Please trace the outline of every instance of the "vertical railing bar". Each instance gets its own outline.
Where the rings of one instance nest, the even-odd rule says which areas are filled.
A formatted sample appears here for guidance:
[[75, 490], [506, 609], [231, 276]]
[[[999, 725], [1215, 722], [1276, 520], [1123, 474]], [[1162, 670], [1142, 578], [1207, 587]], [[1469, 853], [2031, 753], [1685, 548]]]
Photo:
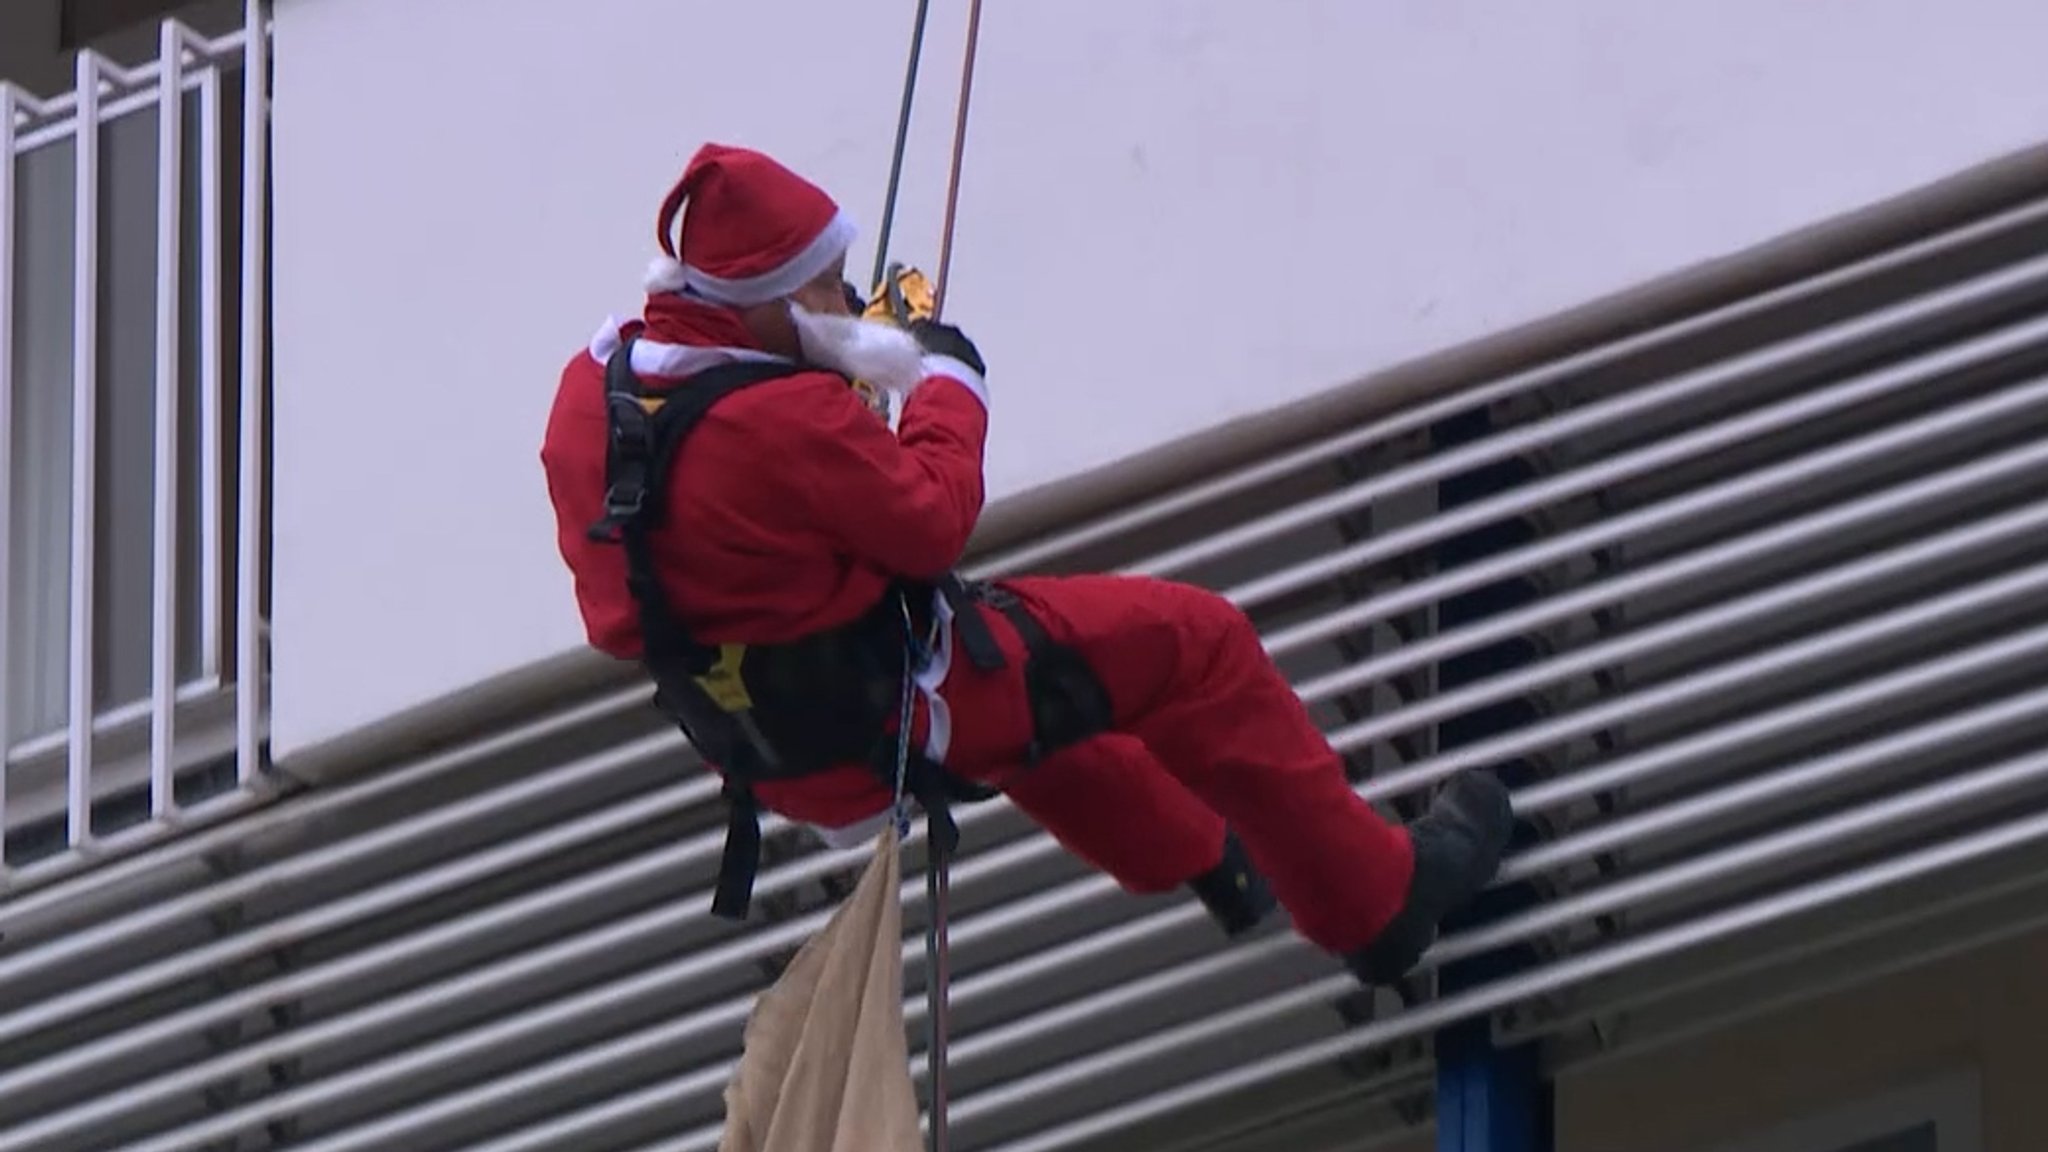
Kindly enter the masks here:
[[177, 22], [167, 19], [160, 24], [157, 291], [155, 382], [152, 605], [152, 674], [150, 760], [151, 818], [162, 820], [169, 815], [174, 803], [172, 764], [176, 696], [177, 551], [180, 444], [181, 315], [180, 310], [183, 150], [182, 34]]
[[267, 59], [262, 0], [245, 0], [245, 41], [243, 90], [243, 229], [239, 471], [238, 488], [236, 718], [237, 778], [249, 786], [258, 775], [259, 725], [263, 691], [262, 646], [259, 622], [264, 481], [261, 472], [263, 453], [265, 310], [264, 292]]
[[98, 58], [92, 51], [81, 51], [76, 59], [75, 214], [73, 356], [68, 743], [68, 845], [75, 850], [90, 840], [94, 697], [95, 526], [96, 476], [99, 123]]
[[0, 890], [9, 872], [6, 862], [8, 751], [13, 742], [6, 669], [11, 654], [11, 554], [13, 494], [11, 488], [14, 393], [13, 352], [15, 257], [16, 90], [0, 80]]
[[223, 587], [224, 543], [221, 505], [223, 468], [224, 412], [222, 221], [222, 123], [221, 76], [218, 68], [208, 68], [199, 86], [199, 342], [199, 481], [200, 565], [202, 596], [200, 611], [202, 677], [218, 681], [223, 667]]

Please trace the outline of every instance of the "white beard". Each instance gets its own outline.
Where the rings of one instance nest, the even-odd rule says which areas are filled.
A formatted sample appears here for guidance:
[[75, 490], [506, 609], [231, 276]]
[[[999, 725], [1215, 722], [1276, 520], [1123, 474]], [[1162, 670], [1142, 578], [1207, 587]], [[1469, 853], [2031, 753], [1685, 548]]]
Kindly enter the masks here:
[[914, 390], [927, 375], [923, 365], [924, 350], [914, 336], [895, 324], [852, 317], [812, 312], [792, 302], [789, 313], [796, 329], [804, 357], [808, 362], [886, 390], [904, 393]]

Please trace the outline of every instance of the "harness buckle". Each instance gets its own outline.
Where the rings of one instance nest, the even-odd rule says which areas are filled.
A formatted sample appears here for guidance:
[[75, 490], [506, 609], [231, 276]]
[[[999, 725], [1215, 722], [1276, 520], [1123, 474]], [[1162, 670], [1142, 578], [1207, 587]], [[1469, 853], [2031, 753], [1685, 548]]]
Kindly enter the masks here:
[[644, 511], [646, 496], [645, 486], [635, 481], [622, 480], [608, 487], [605, 497], [605, 515], [607, 521], [622, 523], [638, 517]]
[[608, 487], [605, 496], [603, 517], [586, 530], [587, 539], [600, 543], [619, 543], [622, 539], [624, 526], [638, 518], [646, 506], [646, 492], [644, 486], [636, 481], [622, 480]]

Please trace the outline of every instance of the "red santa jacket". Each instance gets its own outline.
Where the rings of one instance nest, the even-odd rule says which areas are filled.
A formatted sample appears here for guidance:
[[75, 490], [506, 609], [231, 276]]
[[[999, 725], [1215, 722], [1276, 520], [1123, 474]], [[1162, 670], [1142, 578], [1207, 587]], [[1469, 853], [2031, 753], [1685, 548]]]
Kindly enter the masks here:
[[[671, 472], [667, 522], [650, 539], [669, 604], [704, 642], [776, 643], [849, 622], [873, 604], [893, 578], [936, 579], [957, 566], [981, 510], [987, 415], [982, 381], [953, 361], [932, 361], [936, 373], [909, 396], [893, 434], [838, 374], [803, 372], [741, 390], [714, 406], [678, 452]], [[588, 539], [585, 531], [604, 514], [606, 442], [605, 363], [624, 335], [639, 332], [633, 363], [650, 386], [676, 380], [720, 362], [764, 357], [735, 314], [669, 294], [650, 298], [644, 324], [608, 323], [564, 368], [540, 453], [559, 538], [591, 645], [614, 657], [637, 660], [641, 651], [637, 609], [628, 591], [622, 549]], [[757, 789], [764, 804], [798, 820], [836, 827], [873, 814], [879, 784], [863, 770], [851, 768], [805, 781], [768, 783]]]

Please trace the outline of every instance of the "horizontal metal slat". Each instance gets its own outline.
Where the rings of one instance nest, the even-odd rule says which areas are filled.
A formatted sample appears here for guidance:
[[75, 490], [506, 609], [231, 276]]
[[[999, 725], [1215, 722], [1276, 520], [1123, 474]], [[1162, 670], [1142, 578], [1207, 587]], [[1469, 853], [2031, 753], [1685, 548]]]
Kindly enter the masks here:
[[[1401, 771], [1378, 777], [1357, 791], [1371, 800], [1412, 792], [1460, 771], [1534, 752], [1630, 719], [1696, 702], [1751, 683], [1964, 619], [2048, 588], [2048, 569], [2037, 567], [1915, 604], [1891, 614], [1861, 619], [1737, 661], [1719, 664], [1682, 680], [1632, 692], [1419, 762]], [[1330, 738], [1340, 752], [1367, 742], [1359, 733], [1371, 731], [1367, 723], [1338, 730]]]
[[[1264, 1058], [1227, 1073], [1212, 1074], [1124, 1106], [1060, 1123], [1033, 1135], [993, 1146], [992, 1152], [1059, 1152], [1217, 1097], [1242, 1091], [1401, 1037], [1419, 1034], [1588, 980], [1678, 954], [1703, 943], [1750, 930], [1969, 861], [2048, 840], [2048, 813], [2036, 813], [1954, 840], [1912, 852], [1856, 872], [1844, 874], [1665, 929], [1598, 952], [1579, 955], [1544, 969], [1435, 1000], [1410, 1013], [1365, 1025], [1348, 1034]], [[716, 1147], [687, 1143], [689, 1149]]]
[[[5, 1043], [184, 979], [193, 978], [221, 965], [246, 959], [274, 945], [276, 939], [310, 937], [359, 919], [404, 906], [432, 894], [485, 878], [518, 863], [546, 856], [583, 841], [596, 839], [666, 811], [679, 811], [695, 800], [703, 782], [694, 781], [628, 807], [611, 808], [433, 870], [332, 903], [246, 936], [232, 937], [205, 948], [189, 950], [122, 975], [0, 1016], [0, 1043]], [[51, 949], [22, 959], [49, 962]]]
[[2048, 755], [2033, 755], [2006, 761], [1978, 771], [1886, 797], [1858, 807], [1644, 873], [1554, 899], [1526, 912], [1450, 936], [1431, 951], [1425, 962], [1440, 966], [1528, 941], [1662, 895], [1683, 892], [1705, 881], [1719, 881], [1829, 848], [1854, 837], [1891, 830], [1962, 805], [2015, 792], [2048, 779]]
[[1279, 571], [1229, 590], [1230, 597], [1244, 607], [1266, 602], [1353, 569], [1364, 567], [1561, 501], [1585, 495], [1684, 461], [1705, 457], [1796, 422], [1817, 419], [1926, 383], [1940, 376], [1988, 365], [2017, 353], [2038, 350], [2048, 338], [2048, 317], [2035, 319], [1962, 344], [1948, 346], [1908, 362], [1884, 368], [1823, 391], [1809, 393], [1663, 441], [1433, 516], [1425, 521]]
[[[0, 960], [0, 988], [51, 968], [72, 963], [97, 950], [109, 950], [160, 928], [273, 889], [304, 883], [324, 874], [385, 857], [405, 847], [506, 812], [572, 795], [602, 776], [650, 757], [662, 747], [681, 747], [680, 738], [665, 734], [583, 761], [577, 761], [454, 804], [404, 819], [247, 875], [217, 884], [173, 902], [148, 905], [130, 915]], [[677, 806], [705, 803], [717, 795], [716, 783], [699, 779], [675, 792]], [[599, 832], [609, 830], [617, 816], [599, 818]], [[8, 1034], [0, 1025], [0, 1039]]]
[[[485, 734], [474, 740], [338, 788], [293, 796], [291, 807], [257, 810], [228, 826], [213, 826], [177, 839], [153, 842], [148, 856], [94, 857], [91, 868], [82, 857], [74, 867], [38, 866], [10, 876], [0, 908], [0, 933], [13, 941], [39, 934], [41, 922], [61, 910], [63, 916], [88, 918], [103, 900], [142, 897], [152, 880], [232, 845], [270, 834], [281, 826], [312, 825], [333, 812], [371, 803], [551, 739], [610, 721], [631, 707], [645, 708], [647, 689], [639, 687], [541, 715], [509, 729]], [[247, 794], [236, 794], [238, 809], [256, 799]]]
[[[553, 968], [591, 961], [616, 948], [702, 920], [701, 901], [667, 903], [653, 912], [397, 996], [378, 999], [359, 1011], [314, 1024], [124, 1090], [116, 1099], [91, 1101], [28, 1126], [0, 1130], [0, 1150], [22, 1150], [192, 1092], [221, 1079], [282, 1059], [305, 1058], [329, 1044], [400, 1022], [425, 1009], [493, 988], [507, 987]], [[333, 970], [316, 969], [278, 985], [250, 990], [263, 1003], [274, 1003], [416, 961], [434, 948], [514, 920], [542, 916], [627, 884], [655, 885], [705, 850], [702, 843], [686, 843], [640, 856], [596, 873], [343, 962]], [[647, 995], [680, 990], [711, 975], [800, 944], [823, 925], [831, 911], [824, 910], [736, 938], [639, 977]], [[230, 999], [189, 1009], [162, 1028], [127, 1037], [117, 1035], [91, 1048], [0, 1076], [1, 1102], [183, 1030], [231, 1019], [245, 1008], [239, 999]], [[34, 1009], [37, 1025], [134, 995], [141, 980], [166, 981], [165, 968], [187, 975], [195, 966], [189, 953], [107, 985], [88, 986], [68, 1002]], [[416, 1053], [405, 1059], [322, 1082], [297, 1100], [302, 1105], [339, 1101], [381, 1085], [401, 1083], [441, 1057]], [[624, 992], [607, 986], [581, 995], [558, 1012], [531, 1011], [507, 1022], [483, 1041], [465, 1040], [458, 1054], [536, 1035]], [[691, 1027], [704, 1033], [740, 1025], [750, 1000], [742, 995], [699, 1017]], [[1002, 869], [1009, 861], [999, 850], [962, 864], [960, 881]], [[266, 945], [271, 937], [310, 935], [273, 926], [254, 939], [227, 941], [243, 956]], [[992, 925], [985, 919], [960, 923], [955, 937], [969, 944]], [[821, 874], [827, 870], [815, 857], [776, 876], [786, 886], [797, 873]], [[272, 1114], [278, 1098], [269, 1098], [235, 1123], [260, 1124]], [[601, 811], [599, 817], [644, 819], [642, 805]], [[922, 882], [904, 883], [903, 902], [914, 909], [923, 898]], [[408, 896], [407, 880], [378, 891]], [[761, 892], [773, 890], [765, 875]]]
[[[656, 1085], [562, 1116], [549, 1123], [468, 1148], [463, 1152], [548, 1152], [606, 1132], [617, 1125], [634, 1121], [646, 1122], [660, 1118], [669, 1102], [667, 1092]], [[675, 1152], [677, 1145], [665, 1137], [656, 1147]]]
[[[1876, 772], [1907, 757], [1932, 752], [1992, 729], [2041, 721], [2048, 713], [2048, 690], [2002, 700], [1763, 775], [1722, 784], [1699, 795], [1600, 823], [1585, 831], [1555, 839], [1510, 859], [1495, 882], [1500, 885], [1530, 879], [1550, 870], [1669, 832], [1679, 832], [1712, 819], [1752, 810], [1764, 804], [1797, 797], [1812, 789], [1854, 778], [1860, 773]], [[2048, 650], [2048, 628], [2040, 628], [2027, 637]]]
[[2003, 238], [2048, 219], [2048, 201], [2033, 201], [1747, 298], [1618, 339], [1503, 378], [1459, 389], [1452, 395], [1398, 410], [1354, 430], [1290, 450], [1220, 476], [998, 553], [974, 568], [979, 578], [1038, 569], [1067, 554], [1132, 535], [1168, 519], [1214, 504], [1296, 471], [1323, 464], [1368, 445], [1410, 434], [1474, 407], [1540, 391], [1564, 381], [1594, 373], [1663, 346], [1708, 334], [1759, 316], [1796, 308], [1816, 297], [1890, 277], [1963, 248]]
[[1795, 701], [1673, 741], [1661, 743], [1535, 784], [1515, 794], [1516, 811], [1524, 816], [1543, 813], [1602, 792], [1672, 774], [1779, 736], [1810, 730], [1891, 704], [1904, 704], [1943, 685], [1985, 677], [2047, 650], [2048, 639], [2038, 629], [1998, 638], [1935, 660], [1911, 665], [1819, 695]]
[[[1644, 894], [1682, 887], [1701, 875], [1724, 876], [1739, 870], [1760, 867], [1802, 851], [1862, 832], [1896, 823], [1972, 799], [1998, 795], [2022, 785], [2048, 779], [2048, 754], [2035, 754], [1859, 807], [1820, 821], [1729, 848], [1668, 869], [1548, 903], [1523, 915], [1451, 936], [1431, 950], [1424, 963], [1438, 966], [1518, 943], [1568, 923], [1621, 907]], [[1271, 998], [1155, 1034], [1137, 1042], [1103, 1051], [989, 1093], [970, 1096], [955, 1105], [954, 1115], [963, 1126], [980, 1115], [1055, 1094], [1095, 1078], [1126, 1073], [1132, 1065], [1228, 1035], [1246, 1025], [1332, 1001], [1351, 987], [1347, 975], [1337, 975]]]
[[[1160, 1152], [1268, 1152], [1279, 1147], [1291, 1152], [1370, 1152], [1402, 1138], [1413, 1139], [1419, 1116], [1427, 1116], [1435, 1098], [1434, 1070], [1422, 1055], [1420, 1042], [1402, 1046], [1417, 1052], [1403, 1067], [1365, 1079], [1323, 1077], [1324, 1083], [1307, 1085], [1308, 1076], [1269, 1086], [1268, 1094], [1286, 1092], [1286, 1105], [1257, 1107], [1254, 1119], [1230, 1114], [1216, 1103], [1174, 1116], [1170, 1127], [1180, 1135], [1163, 1147], [1147, 1139], [1146, 1145]], [[1148, 1133], [1142, 1129], [1124, 1137], [1142, 1139]]]
[[[1483, 465], [1527, 454], [1591, 430], [1607, 427], [1656, 409], [1692, 401], [1712, 391], [1851, 353], [1892, 327], [1952, 315], [1958, 323], [1982, 310], [1989, 302], [2048, 287], [2048, 255], [1870, 317], [1860, 317], [1830, 329], [1579, 408], [1564, 415], [1502, 433], [1214, 535], [1180, 549], [1130, 565], [1127, 570], [1154, 576], [1176, 575], [1295, 530], [1329, 520], [1382, 498], [1469, 472]], [[1910, 361], [1858, 376], [1852, 385], [1815, 396], [1797, 396], [1761, 413], [1746, 414], [1693, 434], [1660, 441], [1605, 463], [1601, 471], [1547, 481], [1546, 502], [1713, 452], [1780, 425], [1820, 416], [1917, 383], [1929, 376], [1957, 371], [2040, 343], [2048, 322], [2036, 317], [1983, 337], [1940, 347]], [[1272, 598], [1356, 562], [1340, 553], [1305, 566], [1300, 572], [1277, 573], [1236, 592], [1244, 603]], [[1429, 521], [1425, 544], [1468, 529], [1515, 508], [1526, 493], [1518, 492]]]
[[[1818, 607], [1849, 591], [1895, 579], [1916, 569], [1941, 566], [1972, 550], [2009, 547], [2013, 539], [2048, 526], [2048, 504], [2021, 508], [1986, 521], [1965, 524], [1948, 532], [1811, 574], [1805, 578], [1650, 625], [1533, 665], [1525, 671], [1487, 679], [1345, 729], [1346, 740], [1365, 741], [1439, 722], [1508, 697], [1526, 694], [1564, 680], [1665, 650], [1713, 638], [1760, 619]], [[1312, 703], [1352, 686], [1346, 673], [1338, 673], [1338, 687], [1316, 682], [1301, 686], [1302, 697]]]
[[[1801, 516], [1644, 567], [1631, 568], [1595, 584], [1551, 596], [1513, 612], [1403, 646], [1391, 653], [1298, 685], [1304, 697], [1315, 698], [1417, 669], [1480, 646], [1770, 556], [1781, 550], [1865, 526], [1988, 486], [2018, 482], [2048, 463], [2048, 444], [2025, 445]], [[1714, 512], [1753, 503], [1830, 474], [1884, 459], [1888, 454], [2021, 413], [2048, 399], [2048, 379], [2038, 385], [1997, 395], [1926, 421], [1898, 426], [1807, 456], [1559, 534], [1472, 565], [1436, 573], [1355, 606], [1324, 614], [1278, 631], [1267, 638], [1268, 652], [1279, 657], [1382, 618], [1424, 608], [1447, 598], [1629, 540], [1632, 536]]]
[[[1834, 909], [1827, 921], [1801, 920], [1797, 934], [1780, 931], [1777, 939], [1748, 955], [1694, 967], [1681, 977], [1629, 982], [1626, 975], [1579, 989], [1560, 1011], [1511, 1013], [1497, 1030], [1501, 1043], [1512, 1044], [1553, 1037], [1623, 1011], [1631, 1012], [1631, 1043], [1623, 1052], [1642, 1050], [1633, 1012], [1675, 1000], [1740, 985], [1740, 1013], [1691, 1020], [1683, 1032], [1657, 1035], [1658, 1046], [1687, 1033], [1719, 1027], [1733, 1019], [1767, 1013], [1827, 990], [1854, 985], [2029, 934], [2048, 924], [2048, 854], [2035, 849], [2006, 860], [2001, 879], [1982, 882], [1963, 868], [1938, 890], [1921, 880], [1925, 892], [1905, 893], [1893, 888]], [[1787, 968], [1848, 953], [1864, 956], [1852, 963], [1818, 963], [1807, 980], [1786, 979]], [[1613, 1057], [1608, 1053], [1596, 1058], [1563, 1056], [1558, 1063], [1579, 1066]]]
[[[274, 1004], [309, 998], [421, 962], [452, 943], [565, 912], [581, 902], [624, 886], [656, 883], [673, 867], [679, 851], [638, 856], [618, 864], [339, 959], [193, 1006], [0, 1074], [0, 1100], [37, 1102], [34, 1093], [209, 1028], [222, 1025]], [[491, 984], [509, 985], [552, 966], [577, 964], [599, 958], [612, 949], [628, 947], [701, 917], [690, 905], [674, 904], [531, 952], [506, 965], [470, 972], [460, 987], [479, 991]], [[333, 1022], [338, 1034], [362, 1030], [450, 999], [458, 986], [449, 982], [412, 994], [378, 1001], [368, 1017], [342, 1017]], [[235, 1052], [195, 1073], [198, 1083], [250, 1069], [266, 1057]], [[189, 1082], [135, 1087], [132, 1102], [139, 1106], [152, 1091], [167, 1099], [189, 1089]], [[316, 1051], [322, 1033], [310, 1030], [290, 1034], [291, 1056]]]

